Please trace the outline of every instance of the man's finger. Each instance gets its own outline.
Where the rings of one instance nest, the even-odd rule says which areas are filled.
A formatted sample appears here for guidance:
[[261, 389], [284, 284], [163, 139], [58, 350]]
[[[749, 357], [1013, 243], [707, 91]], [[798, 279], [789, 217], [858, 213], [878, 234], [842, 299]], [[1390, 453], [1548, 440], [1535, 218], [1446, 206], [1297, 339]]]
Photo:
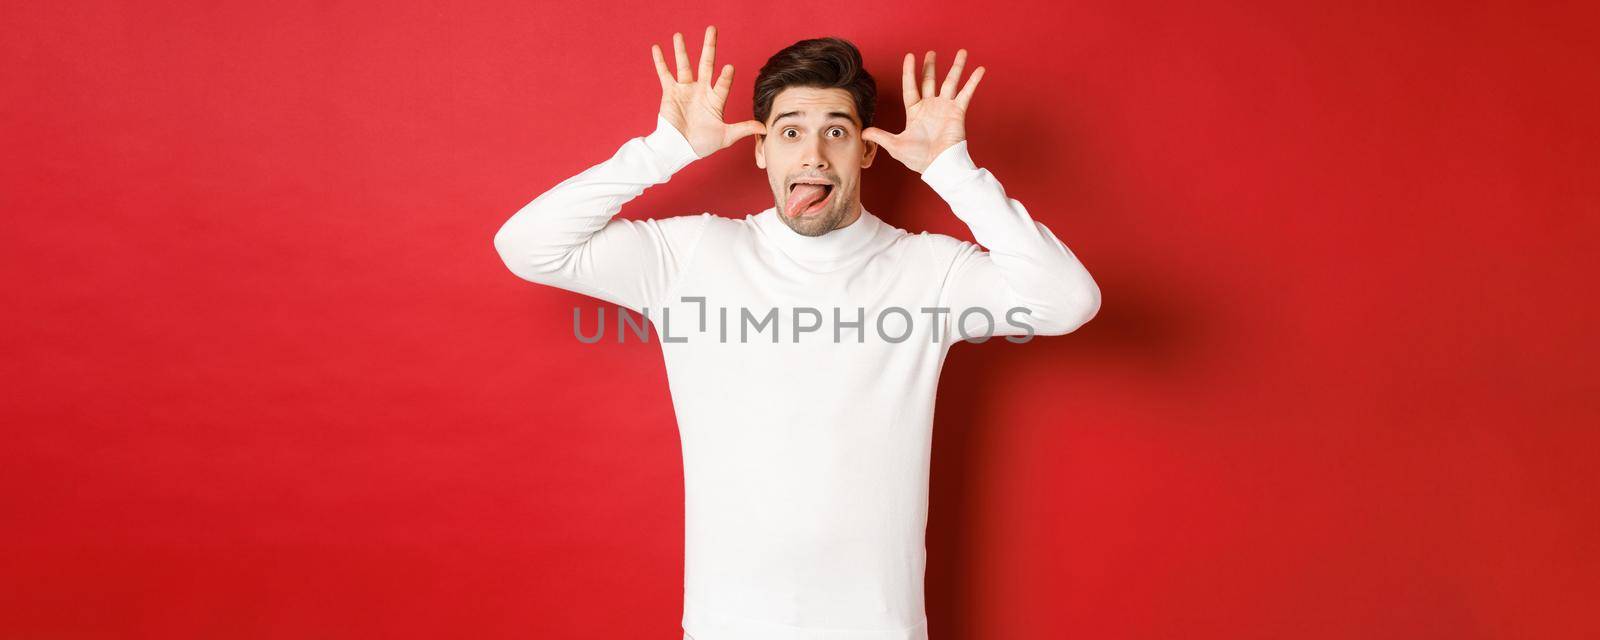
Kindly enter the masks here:
[[893, 155], [894, 136], [887, 131], [874, 127], [869, 127], [863, 130], [862, 136], [863, 140], [875, 143], [889, 152]]
[[666, 64], [661, 49], [658, 44], [652, 44], [652, 54], [659, 82], [664, 90], [674, 83], [671, 73]]
[[734, 70], [733, 65], [729, 64], [724, 66], [720, 75], [713, 88], [713, 93], [719, 101], [725, 103], [730, 91], [733, 80]]
[[935, 96], [935, 51], [929, 50], [925, 57], [923, 67], [923, 76], [921, 88], [921, 96], [926, 98]]
[[705, 83], [712, 83], [711, 76], [714, 66], [714, 61], [716, 33], [714, 25], [706, 28], [699, 63], [699, 67], [697, 81]]
[[674, 44], [677, 73], [677, 82], [686, 84], [693, 82], [692, 72], [686, 50], [683, 35], [680, 33], [674, 33]]
[[968, 53], [965, 49], [959, 49], [955, 57], [952, 66], [948, 73], [939, 93], [939, 97], [950, 98], [954, 93]]
[[908, 52], [904, 58], [902, 80], [902, 89], [904, 106], [908, 109], [914, 105], [919, 99], [914, 71], [914, 64], [915, 58], [914, 54]]
[[734, 142], [748, 136], [760, 134], [764, 134], [766, 131], [764, 124], [756, 120], [750, 120], [730, 125], [725, 129], [724, 142], [724, 147], [730, 145]]
[[964, 87], [956, 97], [955, 101], [964, 111], [968, 106], [972, 96], [976, 89], [980, 80], [983, 76], [985, 69], [983, 66], [978, 66], [970, 76]]

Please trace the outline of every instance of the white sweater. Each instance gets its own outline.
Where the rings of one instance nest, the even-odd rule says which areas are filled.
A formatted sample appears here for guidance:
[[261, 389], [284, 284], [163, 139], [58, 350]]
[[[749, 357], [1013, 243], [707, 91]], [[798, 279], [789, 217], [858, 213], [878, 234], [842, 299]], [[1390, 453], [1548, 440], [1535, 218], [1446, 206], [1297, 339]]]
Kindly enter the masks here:
[[[682, 444], [686, 502], [683, 628], [695, 640], [913, 640], [927, 638], [923, 583], [931, 434], [937, 378], [952, 342], [1001, 335], [1012, 341], [1071, 332], [1098, 313], [1099, 287], [1075, 255], [969, 157], [965, 141], [942, 152], [921, 175], [983, 246], [940, 234], [908, 233], [864, 210], [856, 222], [818, 237], [800, 236], [781, 222], [774, 207], [739, 219], [703, 214], [640, 220], [613, 218], [625, 204], [698, 158], [685, 136], [659, 116], [653, 133], [626, 141], [612, 158], [558, 184], [513, 214], [494, 237], [496, 250], [513, 273], [526, 280], [583, 293], [647, 315], [659, 336]], [[584, 335], [594, 335], [594, 313], [585, 312]], [[607, 314], [606, 332], [617, 331], [615, 315]]]

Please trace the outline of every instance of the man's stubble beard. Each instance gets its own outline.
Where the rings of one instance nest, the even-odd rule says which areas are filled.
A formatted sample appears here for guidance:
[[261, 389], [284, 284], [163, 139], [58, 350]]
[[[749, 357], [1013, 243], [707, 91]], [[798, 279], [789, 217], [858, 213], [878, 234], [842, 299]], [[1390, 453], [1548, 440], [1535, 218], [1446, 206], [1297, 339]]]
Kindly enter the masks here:
[[[854, 203], [854, 198], [847, 196], [834, 197], [830, 202], [828, 210], [821, 216], [804, 216], [797, 220], [783, 216], [784, 204], [778, 203], [778, 217], [792, 230], [801, 235], [812, 237], [820, 236], [837, 229], [846, 217]], [[841, 187], [836, 187], [834, 191], [839, 191]]]

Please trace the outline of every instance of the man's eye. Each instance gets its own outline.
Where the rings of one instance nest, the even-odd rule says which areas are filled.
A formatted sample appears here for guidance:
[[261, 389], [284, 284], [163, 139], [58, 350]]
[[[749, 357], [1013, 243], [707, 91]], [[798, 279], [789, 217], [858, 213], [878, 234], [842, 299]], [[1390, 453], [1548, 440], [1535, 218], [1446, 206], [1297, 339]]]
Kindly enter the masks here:
[[785, 129], [783, 132], [784, 136], [792, 138], [791, 133], [796, 133], [796, 130], [791, 128], [792, 129]]
[[839, 135], [833, 137], [842, 137], [846, 134], [845, 130], [840, 127], [835, 127], [830, 129], [830, 133], [835, 132], [839, 132]]

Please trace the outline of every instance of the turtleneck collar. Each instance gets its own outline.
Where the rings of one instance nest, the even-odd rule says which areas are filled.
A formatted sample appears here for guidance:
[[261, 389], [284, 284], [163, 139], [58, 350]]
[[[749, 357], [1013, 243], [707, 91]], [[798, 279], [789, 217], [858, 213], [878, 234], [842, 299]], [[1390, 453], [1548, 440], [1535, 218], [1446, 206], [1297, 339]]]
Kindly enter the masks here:
[[840, 263], [861, 255], [883, 224], [881, 220], [863, 207], [860, 216], [850, 224], [816, 237], [802, 235], [789, 228], [780, 218], [775, 206], [769, 208], [754, 216], [754, 220], [763, 235], [789, 256], [804, 262], [826, 266]]

